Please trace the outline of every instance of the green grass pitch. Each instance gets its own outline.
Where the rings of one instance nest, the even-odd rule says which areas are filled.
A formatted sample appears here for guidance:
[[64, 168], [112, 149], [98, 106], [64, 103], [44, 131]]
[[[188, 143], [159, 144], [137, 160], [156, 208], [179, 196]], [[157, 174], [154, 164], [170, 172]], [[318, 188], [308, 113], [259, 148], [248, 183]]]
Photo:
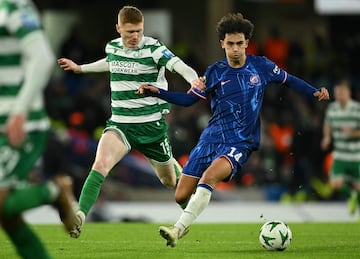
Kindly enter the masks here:
[[[340, 223], [288, 223], [293, 233], [292, 243], [284, 252], [268, 251], [262, 248], [258, 240], [259, 230], [262, 224], [247, 223], [232, 224], [193, 224], [187, 236], [180, 240], [175, 248], [166, 247], [165, 242], [158, 234], [158, 227], [162, 224], [146, 223], [85, 223], [80, 239], [70, 239], [60, 225], [32, 225], [39, 235], [55, 259], [69, 258], [74, 259], [92, 259], [133, 258], [137, 259], [166, 258], [195, 258], [209, 258], [222, 259], [239, 258], [243, 259], [250, 258], [302, 258], [327, 259], [332, 258], [341, 259], [360, 258], [360, 222]], [[0, 231], [0, 258], [7, 259], [17, 258], [12, 245], [4, 234]]]

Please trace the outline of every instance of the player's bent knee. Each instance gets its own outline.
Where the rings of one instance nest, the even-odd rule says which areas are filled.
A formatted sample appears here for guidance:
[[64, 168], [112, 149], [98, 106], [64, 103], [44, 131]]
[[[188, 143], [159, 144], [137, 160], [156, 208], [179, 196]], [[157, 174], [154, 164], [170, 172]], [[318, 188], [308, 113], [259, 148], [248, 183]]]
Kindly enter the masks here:
[[176, 203], [180, 205], [181, 207], [182, 205], [183, 204], [187, 204], [190, 199], [191, 195], [190, 196], [188, 195], [176, 193], [175, 195], [175, 199]]

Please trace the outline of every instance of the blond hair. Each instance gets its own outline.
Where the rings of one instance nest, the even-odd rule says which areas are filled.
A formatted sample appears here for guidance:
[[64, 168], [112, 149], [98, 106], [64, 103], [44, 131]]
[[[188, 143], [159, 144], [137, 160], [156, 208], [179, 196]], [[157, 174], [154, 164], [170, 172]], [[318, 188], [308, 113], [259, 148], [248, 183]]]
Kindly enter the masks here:
[[144, 17], [141, 11], [137, 8], [136, 7], [127, 5], [128, 6], [123, 6], [123, 8], [119, 10], [118, 17], [118, 22], [122, 24], [130, 23], [132, 24], [136, 24], [140, 23], [144, 21]]

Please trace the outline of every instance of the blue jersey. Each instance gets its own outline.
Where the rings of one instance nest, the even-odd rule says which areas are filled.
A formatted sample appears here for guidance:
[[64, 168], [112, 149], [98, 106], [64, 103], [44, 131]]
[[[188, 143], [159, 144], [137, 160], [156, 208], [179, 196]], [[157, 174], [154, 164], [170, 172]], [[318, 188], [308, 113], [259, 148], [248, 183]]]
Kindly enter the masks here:
[[218, 62], [208, 67], [205, 74], [206, 80], [206, 88], [204, 92], [192, 89], [195, 94], [202, 98], [211, 97], [211, 104], [212, 116], [209, 121], [208, 125], [201, 135], [200, 140], [212, 143], [226, 143], [230, 144], [235, 143], [239, 144], [241, 143], [251, 150], [258, 149], [260, 141], [260, 114], [265, 90], [270, 83], [284, 83], [287, 78], [287, 73], [283, 70], [279, 68], [276, 64], [265, 57], [259, 56], [247, 55], [246, 64], [240, 68], [234, 68], [230, 67], [226, 59]]
[[209, 66], [205, 74], [206, 80], [205, 84], [207, 88], [203, 91], [193, 88], [190, 92], [186, 93], [170, 92], [160, 89], [154, 95], [177, 105], [188, 106], [193, 104], [201, 98], [204, 99], [211, 98], [211, 105], [212, 115], [195, 148], [191, 151], [188, 162], [183, 169], [183, 173], [190, 176], [200, 178], [203, 173], [210, 165], [215, 160], [220, 157], [225, 157], [230, 163], [232, 167], [232, 176], [238, 171], [238, 167], [243, 165], [247, 160], [252, 151], [259, 149], [260, 139], [260, 114], [265, 90], [271, 83], [284, 84], [296, 91], [311, 96], [318, 90], [306, 82], [292, 75], [281, 69], [273, 62], [265, 57], [248, 55], [245, 64], [240, 68], [231, 68], [226, 59]]

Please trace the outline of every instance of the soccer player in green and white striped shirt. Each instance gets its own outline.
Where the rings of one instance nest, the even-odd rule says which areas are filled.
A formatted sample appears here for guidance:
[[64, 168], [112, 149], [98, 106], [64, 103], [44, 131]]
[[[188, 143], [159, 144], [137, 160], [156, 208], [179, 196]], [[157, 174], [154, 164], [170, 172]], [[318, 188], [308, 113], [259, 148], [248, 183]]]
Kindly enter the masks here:
[[148, 83], [167, 90], [168, 86], [165, 76], [165, 69], [180, 74], [192, 87], [202, 87], [203, 83], [195, 71], [176, 56], [159, 40], [143, 35], [144, 25], [144, 18], [142, 13], [138, 8], [131, 6], [125, 6], [119, 11], [116, 29], [121, 37], [108, 42], [105, 48], [106, 57], [93, 63], [83, 65], [79, 65], [66, 58], [60, 58], [57, 63], [65, 70], [70, 70], [76, 73], [102, 72], [106, 71], [110, 72], [111, 105], [112, 114], [99, 141], [95, 160], [82, 189], [79, 201], [78, 219], [69, 235], [75, 238], [79, 237], [82, 225], [88, 213], [98, 197], [103, 181], [113, 167], [133, 148], [143, 153], [149, 160], [162, 184], [170, 188], [174, 188], [181, 168], [173, 157], [172, 151], [167, 132], [168, 128], [163, 114], [169, 112], [169, 104], [159, 98], [135, 94], [141, 84]]
[[57, 206], [66, 228], [69, 231], [75, 216], [72, 206], [75, 199], [73, 194], [71, 178], [62, 176], [48, 182], [33, 185], [28, 182], [30, 172], [43, 153], [45, 149], [49, 127], [49, 123], [43, 102], [43, 91], [50, 77], [56, 60], [42, 29], [39, 16], [36, 8], [30, 0], [0, 0], [0, 219], [1, 225], [11, 241], [20, 257], [25, 258], [47, 258], [51, 257], [39, 238], [23, 219], [22, 213], [27, 210], [49, 204]]
[[322, 149], [327, 149], [333, 140], [333, 164], [330, 173], [330, 183], [333, 190], [337, 190], [348, 198], [349, 213], [354, 214], [360, 203], [360, 122], [360, 103], [351, 98], [351, 88], [348, 80], [342, 80], [334, 86], [334, 93], [335, 101], [327, 107], [323, 129], [323, 138], [321, 143]]

